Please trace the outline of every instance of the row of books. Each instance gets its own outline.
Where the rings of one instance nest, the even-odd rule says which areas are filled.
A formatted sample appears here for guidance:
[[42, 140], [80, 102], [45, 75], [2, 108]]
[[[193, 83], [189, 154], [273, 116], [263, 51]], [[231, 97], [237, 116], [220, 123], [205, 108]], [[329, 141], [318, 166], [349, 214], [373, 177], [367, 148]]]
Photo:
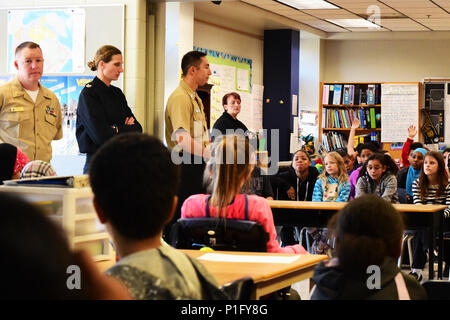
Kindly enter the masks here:
[[381, 140], [381, 136], [380, 132], [371, 132], [368, 134], [356, 136], [354, 138], [354, 142], [355, 149], [359, 143], [366, 143], [370, 141], [376, 141], [380, 142]]
[[354, 84], [356, 85], [348, 84], [323, 84], [323, 92], [322, 103], [330, 105], [374, 105], [381, 104], [381, 84], [370, 84], [366, 85]]
[[351, 128], [352, 123], [355, 118], [358, 118], [360, 122], [360, 128], [366, 129], [370, 129], [381, 128], [381, 114], [377, 112], [375, 108], [362, 108], [354, 110], [352, 109], [337, 109], [327, 108], [322, 110], [322, 128]]
[[331, 131], [329, 132], [324, 132], [322, 135], [322, 143], [324, 147], [328, 152], [338, 148], [347, 148], [347, 140], [345, 139], [344, 138], [342, 134], [335, 132]]
[[[347, 149], [347, 141], [342, 134], [334, 131], [330, 131], [328, 132], [324, 132], [322, 136], [322, 143], [327, 152], [334, 150], [338, 148], [342, 148]], [[355, 136], [354, 140], [355, 144], [354, 143], [355, 148], [360, 143], [367, 143], [370, 141], [376, 141], [381, 142], [381, 136], [380, 132], [371, 132], [368, 134]]]

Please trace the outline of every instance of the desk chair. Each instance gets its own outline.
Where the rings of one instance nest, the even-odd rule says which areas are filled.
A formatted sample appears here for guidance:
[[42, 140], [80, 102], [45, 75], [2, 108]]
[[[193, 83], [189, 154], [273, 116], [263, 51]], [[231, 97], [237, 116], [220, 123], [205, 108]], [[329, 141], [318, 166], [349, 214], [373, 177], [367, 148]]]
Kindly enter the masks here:
[[181, 218], [173, 225], [170, 234], [170, 243], [173, 247], [181, 249], [199, 249], [202, 247], [209, 247], [215, 250], [228, 251], [240, 251], [267, 252], [267, 242], [269, 237], [264, 228], [260, 223], [248, 219], [248, 202], [246, 194], [245, 196], [245, 220], [233, 219], [227, 219], [210, 217], [209, 206], [209, 196], [206, 202], [206, 217], [202, 218]]
[[404, 232], [402, 243], [400, 256], [398, 260], [398, 267], [400, 268], [404, 265], [403, 262], [405, 246], [405, 244], [407, 249], [409, 261], [409, 267], [412, 268], [412, 261], [413, 257], [412, 250], [412, 240], [414, 237], [413, 235], [409, 235], [405, 233]]
[[253, 279], [249, 277], [245, 277], [219, 287], [231, 300], [250, 300], [251, 298], [254, 285]]
[[174, 247], [180, 249], [199, 249], [203, 247], [209, 247], [215, 250], [228, 251], [243, 251], [266, 252], [267, 248], [268, 235], [265, 231], [262, 225], [257, 222], [248, 220], [225, 219], [213, 218], [181, 218], [172, 226], [170, 244]]
[[429, 300], [450, 300], [450, 281], [446, 280], [429, 280], [422, 283], [422, 285], [425, 289]]

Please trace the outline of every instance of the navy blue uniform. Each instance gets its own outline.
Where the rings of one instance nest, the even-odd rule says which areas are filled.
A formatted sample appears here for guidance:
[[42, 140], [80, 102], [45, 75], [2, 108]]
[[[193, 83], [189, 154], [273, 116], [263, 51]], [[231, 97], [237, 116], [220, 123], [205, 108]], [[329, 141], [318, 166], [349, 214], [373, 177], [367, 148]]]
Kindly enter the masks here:
[[[213, 127], [213, 129], [220, 131], [222, 135], [226, 135], [226, 130], [234, 130], [241, 129], [245, 132], [244, 133], [248, 131], [247, 127], [239, 120], [234, 118], [229, 114], [225, 111], [224, 112], [221, 117], [218, 118], [215, 123]], [[218, 132], [213, 131], [211, 136], [212, 138], [212, 142], [218, 136]]]
[[[76, 136], [80, 152], [88, 154], [84, 171], [87, 172], [87, 166], [92, 155], [99, 149], [101, 145], [114, 136], [121, 133], [130, 132], [142, 132], [142, 127], [136, 119], [128, 105], [125, 96], [120, 88], [110, 85], [109, 87], [102, 81], [99, 78], [95, 77], [92, 82], [88, 83], [80, 93], [77, 111], [76, 132]], [[134, 117], [134, 125], [126, 125], [124, 120], [128, 117]]]

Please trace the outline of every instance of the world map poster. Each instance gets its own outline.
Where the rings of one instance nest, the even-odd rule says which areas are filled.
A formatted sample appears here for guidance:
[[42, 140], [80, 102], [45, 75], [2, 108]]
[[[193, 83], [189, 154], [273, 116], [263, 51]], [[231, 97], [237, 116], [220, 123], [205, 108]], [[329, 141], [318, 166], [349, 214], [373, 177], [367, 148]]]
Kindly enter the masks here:
[[23, 10], [8, 10], [7, 43], [7, 51], [8, 63], [7, 68], [8, 72], [14, 72], [14, 58], [15, 48], [21, 43], [25, 41], [31, 41], [39, 44], [42, 50], [45, 61], [44, 68], [44, 73], [83, 73], [85, 68], [84, 64], [85, 42], [85, 9], [73, 8], [69, 9]]

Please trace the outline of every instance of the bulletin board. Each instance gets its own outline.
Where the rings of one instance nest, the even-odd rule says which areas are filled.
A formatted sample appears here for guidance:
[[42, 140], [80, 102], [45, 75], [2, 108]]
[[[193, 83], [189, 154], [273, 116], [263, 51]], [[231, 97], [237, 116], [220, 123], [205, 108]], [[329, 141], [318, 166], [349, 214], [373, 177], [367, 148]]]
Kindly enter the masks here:
[[200, 51], [206, 53], [212, 74], [209, 79], [208, 83], [212, 85], [211, 94], [210, 127], [212, 128], [215, 122], [223, 114], [222, 98], [226, 93], [233, 92], [237, 92], [241, 97], [241, 111], [238, 117], [249, 129], [255, 126], [253, 123], [254, 117], [252, 90], [252, 60], [247, 58], [235, 56], [230, 54], [194, 46], [194, 50]]

